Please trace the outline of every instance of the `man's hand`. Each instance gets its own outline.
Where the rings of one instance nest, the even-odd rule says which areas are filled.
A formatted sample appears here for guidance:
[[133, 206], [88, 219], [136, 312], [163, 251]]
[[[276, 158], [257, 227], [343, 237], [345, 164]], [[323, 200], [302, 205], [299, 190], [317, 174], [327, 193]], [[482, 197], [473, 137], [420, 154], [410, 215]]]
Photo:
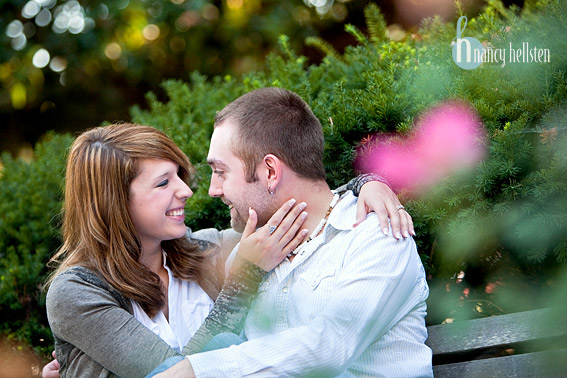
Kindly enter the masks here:
[[195, 378], [195, 374], [189, 361], [186, 357], [184, 359], [167, 370], [161, 373], [154, 375], [154, 378]]
[[395, 193], [391, 190], [389, 186], [378, 181], [370, 181], [362, 186], [357, 204], [357, 213], [355, 227], [365, 220], [368, 213], [373, 211], [377, 214], [382, 232], [387, 235], [389, 232], [388, 219], [389, 217], [394, 237], [397, 239], [409, 237], [410, 234], [415, 236], [412, 218], [404, 209]]
[[53, 350], [52, 355], [54, 359], [43, 367], [42, 372], [42, 378], [60, 378], [59, 372], [60, 366], [59, 362], [56, 358], [55, 351], [54, 352]]

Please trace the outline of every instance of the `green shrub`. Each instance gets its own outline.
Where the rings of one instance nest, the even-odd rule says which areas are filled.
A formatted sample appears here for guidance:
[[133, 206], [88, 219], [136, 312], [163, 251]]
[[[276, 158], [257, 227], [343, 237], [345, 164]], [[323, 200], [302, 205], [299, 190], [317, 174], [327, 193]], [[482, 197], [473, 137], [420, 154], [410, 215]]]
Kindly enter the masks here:
[[[398, 42], [388, 40], [384, 20], [377, 7], [371, 4], [365, 11], [370, 37], [366, 36], [352, 26], [345, 27], [358, 41], [358, 46], [349, 46], [341, 56], [323, 41], [313, 38], [307, 42], [321, 49], [327, 56], [320, 65], [307, 65], [306, 60], [289, 49], [286, 37], [280, 39], [281, 54], [268, 56], [264, 71], [251, 73], [238, 80], [227, 78], [208, 81], [195, 74], [189, 83], [164, 82], [169, 101], [161, 102], [149, 94], [150, 111], [132, 110], [134, 120], [160, 127], [172, 134], [198, 168], [198, 191], [190, 205], [193, 227], [226, 226], [227, 214], [220, 201], [207, 197], [209, 171], [204, 161], [215, 112], [243, 93], [263, 86], [278, 86], [292, 90], [304, 98], [322, 122], [326, 139], [325, 165], [330, 186], [336, 186], [354, 175], [352, 163], [361, 140], [376, 132], [407, 132], [412, 129], [414, 119], [433, 105], [448, 99], [460, 99], [471, 103], [484, 122], [489, 138], [487, 158], [472, 172], [441, 182], [434, 192], [409, 200], [408, 207], [417, 225], [419, 250], [431, 276], [430, 323], [446, 319], [488, 315], [546, 305], [550, 297], [537, 295], [543, 289], [558, 287], [567, 257], [566, 240], [561, 231], [567, 224], [565, 193], [565, 117], [567, 94], [566, 24], [567, 4], [559, 1], [527, 2], [522, 12], [516, 8], [507, 9], [498, 1], [491, 1], [481, 15], [470, 19], [465, 33], [497, 48], [506, 48], [510, 42], [517, 48], [525, 41], [551, 51], [551, 63], [486, 64], [474, 70], [462, 70], [451, 59], [451, 42], [455, 37], [455, 23], [445, 23], [438, 19], [426, 20], [419, 31]], [[464, 282], [456, 283], [455, 275], [465, 272]]]
[[[326, 139], [325, 165], [330, 186], [337, 186], [355, 174], [351, 164], [362, 139], [376, 132], [406, 133], [412, 129], [414, 120], [426, 109], [446, 99], [459, 99], [469, 102], [478, 112], [486, 127], [489, 138], [487, 157], [474, 171], [447, 179], [425, 196], [409, 199], [407, 207], [413, 216], [418, 234], [417, 242], [430, 277], [429, 322], [515, 311], [562, 300], [567, 250], [566, 172], [567, 44], [566, 3], [551, 1], [527, 1], [523, 10], [504, 8], [500, 2], [492, 0], [480, 16], [470, 19], [465, 34], [499, 47], [525, 40], [552, 50], [551, 63], [513, 64], [505, 66], [486, 64], [473, 70], [462, 70], [452, 61], [450, 44], [455, 35], [455, 23], [445, 23], [438, 19], [426, 20], [418, 31], [397, 42], [388, 40], [384, 20], [376, 6], [370, 5], [366, 10], [369, 37], [351, 26], [345, 27], [359, 42], [340, 55], [322, 41], [312, 38], [307, 42], [318, 47], [327, 55], [319, 65], [308, 65], [306, 59], [291, 51], [284, 36], [280, 40], [280, 53], [267, 57], [264, 70], [250, 73], [241, 78], [216, 77], [209, 80], [195, 72], [189, 82], [167, 81], [162, 85], [169, 99], [162, 103], [152, 92], [147, 95], [149, 111], [134, 107], [131, 111], [133, 121], [158, 127], [166, 131], [188, 155], [196, 168], [195, 195], [188, 205], [189, 225], [194, 228], [221, 227], [228, 225], [228, 215], [224, 204], [207, 196], [210, 171], [205, 161], [215, 112], [242, 94], [258, 87], [279, 86], [296, 92], [307, 101], [322, 122]], [[36, 148], [36, 160], [28, 164], [5, 157], [1, 178], [0, 240], [1, 272], [4, 277], [0, 289], [0, 309], [4, 315], [3, 331], [36, 345], [45, 332], [43, 302], [39, 294], [48, 256], [58, 247], [57, 218], [60, 209], [63, 160], [70, 137], [53, 135]], [[463, 282], [455, 278], [461, 271], [465, 273]]]
[[2, 156], [3, 167], [0, 174], [0, 311], [2, 318], [0, 325], [0, 337], [4, 335], [17, 342], [25, 342], [40, 348], [45, 354], [53, 345], [45, 314], [43, 286], [48, 271], [46, 265], [51, 254], [60, 246], [59, 221], [62, 197], [62, 189], [66, 151], [71, 142], [71, 136], [50, 134], [35, 147], [35, 158], [31, 163], [12, 159], [7, 153]]

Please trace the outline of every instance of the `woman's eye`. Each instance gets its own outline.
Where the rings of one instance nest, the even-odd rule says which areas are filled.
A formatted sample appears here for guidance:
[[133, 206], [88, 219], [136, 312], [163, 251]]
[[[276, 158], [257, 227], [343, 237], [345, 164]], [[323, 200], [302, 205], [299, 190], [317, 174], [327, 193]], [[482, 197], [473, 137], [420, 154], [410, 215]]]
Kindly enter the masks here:
[[224, 171], [214, 170], [216, 171], [212, 171], [220, 177], [222, 177], [222, 176], [224, 173]]
[[167, 179], [163, 181], [158, 184], [157, 187], [163, 187], [167, 185], [169, 181]]

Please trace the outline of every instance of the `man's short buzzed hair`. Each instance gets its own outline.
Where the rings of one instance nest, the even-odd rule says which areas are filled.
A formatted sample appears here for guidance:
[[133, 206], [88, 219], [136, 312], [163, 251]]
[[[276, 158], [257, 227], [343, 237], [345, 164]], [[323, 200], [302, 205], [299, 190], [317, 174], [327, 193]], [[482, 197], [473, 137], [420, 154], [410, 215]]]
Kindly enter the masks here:
[[296, 173], [304, 178], [316, 180], [325, 180], [326, 176], [323, 164], [324, 138], [321, 124], [306, 102], [293, 92], [279, 88], [261, 88], [243, 95], [228, 105], [218, 113], [215, 119], [215, 128], [228, 120], [238, 126], [237, 137], [233, 142], [233, 153], [241, 159], [245, 166], [246, 181], [251, 182], [257, 181], [256, 168], [266, 154], [273, 154], [279, 158]]

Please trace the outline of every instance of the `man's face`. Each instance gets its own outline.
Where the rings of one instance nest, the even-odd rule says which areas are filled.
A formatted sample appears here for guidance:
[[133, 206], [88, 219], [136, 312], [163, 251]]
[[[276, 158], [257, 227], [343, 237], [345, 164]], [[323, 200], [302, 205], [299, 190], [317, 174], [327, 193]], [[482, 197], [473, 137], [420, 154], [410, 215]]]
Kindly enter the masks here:
[[231, 227], [240, 233], [244, 230], [248, 217], [250, 207], [258, 213], [258, 222], [257, 227], [263, 226], [275, 211], [274, 206], [278, 209], [274, 199], [268, 192], [267, 184], [261, 180], [250, 183], [246, 182], [244, 164], [233, 152], [233, 142], [236, 138], [237, 127], [232, 125], [230, 119], [215, 128], [211, 140], [207, 160], [213, 171], [209, 191], [210, 197], [219, 197], [230, 208], [231, 222]]

